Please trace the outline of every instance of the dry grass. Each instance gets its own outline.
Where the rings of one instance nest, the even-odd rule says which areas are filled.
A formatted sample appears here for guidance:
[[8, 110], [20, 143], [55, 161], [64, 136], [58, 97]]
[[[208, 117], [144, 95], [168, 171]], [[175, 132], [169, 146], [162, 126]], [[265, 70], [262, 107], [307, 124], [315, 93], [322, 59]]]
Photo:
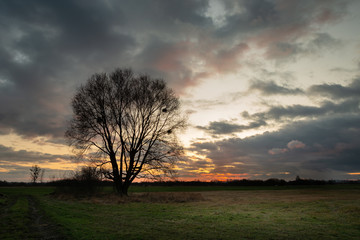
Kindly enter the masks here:
[[[256, 239], [293, 239], [297, 240], [308, 239], [359, 239], [360, 233], [360, 224], [358, 216], [360, 215], [360, 190], [358, 186], [332, 187], [321, 187], [279, 190], [263, 190], [219, 191], [203, 191], [199, 192], [182, 190], [182, 192], [131, 192], [129, 197], [122, 198], [118, 195], [104, 192], [91, 197], [82, 197], [67, 195], [54, 195], [50, 198], [44, 195], [38, 197], [40, 206], [52, 221], [60, 225], [69, 239], [93, 239]], [[23, 194], [24, 189], [19, 189], [19, 194]], [[0, 233], [0, 240], [4, 236]], [[39, 190], [35, 187], [32, 191]], [[119, 227], [114, 228], [114, 223]]]
[[246, 191], [224, 191], [218, 192], [214, 191], [202, 192], [202, 194], [206, 202], [212, 203], [227, 204], [244, 204], [279, 203], [283, 203], [306, 202], [324, 200], [358, 200], [360, 197], [360, 191], [334, 190], [311, 189], [307, 189], [301, 190], [268, 190]]
[[150, 192], [148, 193], [140, 193], [134, 194], [131, 197], [133, 200], [141, 202], [148, 202], [165, 203], [178, 202], [176, 203], [194, 202], [203, 201], [205, 200], [201, 193], [191, 192]]
[[122, 197], [118, 195], [114, 194], [101, 194], [79, 198], [70, 194], [57, 194], [52, 196], [58, 200], [73, 201], [78, 201], [94, 203], [101, 204], [122, 204], [134, 202], [153, 203], [178, 203], [197, 202], [205, 200], [201, 193], [193, 192], [150, 192], [146, 193], [134, 193], [127, 197]]
[[[293, 239], [297, 240], [308, 239], [359, 239], [360, 233], [359, 223], [360, 207], [360, 189], [342, 189], [309, 188], [305, 189], [275, 190], [229, 191], [179, 192], [162, 192], [130, 193], [129, 197], [122, 198], [114, 194], [106, 194], [72, 201], [66, 198], [62, 201], [43, 201], [49, 214], [66, 229], [68, 229], [72, 239], [87, 239], [89, 232], [94, 239], [104, 239], [104, 235], [109, 239], [265, 239]], [[113, 225], [114, 221], [120, 227], [114, 231]]]
[[306, 202], [325, 200], [357, 200], [360, 196], [360, 190], [357, 195], [354, 191], [321, 189], [298, 189], [294, 190], [267, 190], [245, 191], [214, 191], [192, 192], [152, 192], [132, 193], [127, 197], [121, 197], [116, 194], [97, 194], [90, 196], [85, 196], [81, 197], [70, 194], [63, 193], [61, 194], [54, 194], [53, 197], [59, 200], [88, 202], [102, 204], [122, 204], [135, 202], [144, 203], [180, 203], [201, 202], [204, 204], [215, 205], [250, 204], [273, 203], [283, 203]]

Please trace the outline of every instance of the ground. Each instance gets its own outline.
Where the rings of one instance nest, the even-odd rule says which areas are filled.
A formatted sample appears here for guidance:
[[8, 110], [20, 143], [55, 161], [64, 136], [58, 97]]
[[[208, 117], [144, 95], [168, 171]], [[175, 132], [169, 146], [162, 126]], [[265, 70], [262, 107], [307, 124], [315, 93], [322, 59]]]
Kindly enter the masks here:
[[[259, 190], [255, 188], [224, 189], [206, 188], [199, 192], [197, 188], [158, 188], [134, 189], [129, 198], [124, 199], [112, 194], [103, 194], [82, 198], [50, 194], [53, 188], [0, 188], [0, 205], [2, 222], [0, 226], [0, 239], [153, 239], [357, 239], [360, 235], [360, 186], [331, 186], [299, 187], [291, 189], [280, 187]], [[172, 192], [151, 192], [160, 190]]]
[[6, 194], [2, 193], [0, 195], [1, 219], [2, 221], [0, 229], [0, 239], [44, 239], [49, 240], [66, 239], [64, 235], [61, 232], [61, 227], [50, 219], [46, 215], [39, 205], [39, 199], [30, 193], [32, 192], [24, 193], [21, 188], [11, 188], [5, 190]]

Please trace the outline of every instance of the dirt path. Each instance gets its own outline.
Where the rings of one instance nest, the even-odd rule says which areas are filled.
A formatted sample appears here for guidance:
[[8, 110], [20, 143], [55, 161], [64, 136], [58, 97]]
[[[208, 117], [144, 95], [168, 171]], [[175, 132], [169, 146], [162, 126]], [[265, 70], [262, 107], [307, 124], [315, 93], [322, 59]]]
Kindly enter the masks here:
[[52, 222], [39, 207], [39, 205], [38, 200], [31, 196], [28, 196], [29, 208], [29, 212], [31, 220], [32, 221], [31, 226], [29, 226], [31, 230], [36, 232], [40, 239], [49, 240], [61, 240], [66, 239], [60, 230], [60, 226]]
[[2, 194], [0, 194], [0, 200], [2, 200], [7, 200], [3, 202], [1, 201], [0, 204], [0, 219], [4, 219], [4, 215], [5, 216], [7, 215], [9, 210], [15, 203], [17, 199], [18, 198], [14, 198], [14, 197], [9, 199], [6, 195]]

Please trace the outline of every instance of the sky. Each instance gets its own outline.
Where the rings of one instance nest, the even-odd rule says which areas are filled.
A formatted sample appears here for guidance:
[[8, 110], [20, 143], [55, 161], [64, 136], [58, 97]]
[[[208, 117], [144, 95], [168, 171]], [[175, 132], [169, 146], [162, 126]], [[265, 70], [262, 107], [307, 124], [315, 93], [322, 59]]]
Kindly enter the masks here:
[[189, 118], [189, 128], [179, 136], [185, 150], [185, 157], [177, 164], [178, 180], [276, 179], [292, 180], [296, 177], [316, 179], [360, 179], [360, 1], [304, 0], [175, 1], [157, 0], [148, 1], [88, 0], [0, 0], [0, 180], [13, 181], [30, 181], [29, 168], [35, 163], [45, 170], [45, 180], [59, 179], [67, 176], [80, 165], [74, 160], [71, 149], [63, 136], [72, 115], [70, 103], [78, 87], [94, 73], [110, 72], [117, 68], [131, 68], [137, 73], [164, 79], [180, 98], [183, 111]]

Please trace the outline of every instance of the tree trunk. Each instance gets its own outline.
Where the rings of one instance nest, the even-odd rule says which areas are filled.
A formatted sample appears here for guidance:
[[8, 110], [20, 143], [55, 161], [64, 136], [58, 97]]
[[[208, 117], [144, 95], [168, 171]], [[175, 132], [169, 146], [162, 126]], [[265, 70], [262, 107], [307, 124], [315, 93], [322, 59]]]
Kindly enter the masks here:
[[128, 196], [128, 192], [129, 186], [128, 184], [123, 184], [121, 191], [121, 195], [124, 196]]
[[119, 174], [114, 173], [114, 176], [113, 181], [115, 185], [115, 189], [118, 195], [119, 194], [121, 196], [128, 196], [128, 191], [130, 184], [129, 182], [125, 180], [124, 183], [122, 180]]
[[113, 154], [110, 154], [110, 158], [112, 166], [113, 172], [113, 181], [115, 185], [115, 188], [116, 192], [122, 196], [123, 194], [123, 186], [122, 177], [119, 172], [117, 163], [115, 153], [111, 153]]
[[116, 193], [122, 195], [122, 188], [121, 179], [117, 178], [114, 178], [113, 181], [114, 181]]

